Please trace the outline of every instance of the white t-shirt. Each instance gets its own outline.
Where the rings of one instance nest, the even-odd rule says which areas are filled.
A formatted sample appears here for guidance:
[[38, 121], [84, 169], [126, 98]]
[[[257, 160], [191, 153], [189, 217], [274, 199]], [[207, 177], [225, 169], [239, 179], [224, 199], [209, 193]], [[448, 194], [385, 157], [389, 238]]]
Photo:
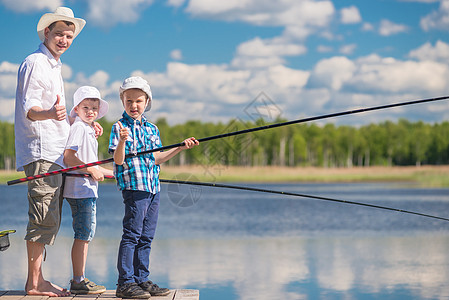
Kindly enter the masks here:
[[51, 119], [39, 121], [32, 121], [26, 117], [30, 109], [35, 106], [45, 109], [49, 109], [53, 106], [57, 99], [58, 94], [60, 97], [60, 105], [66, 105], [63, 82], [61, 74], [61, 61], [54, 58], [49, 50], [41, 43], [39, 49], [25, 59], [19, 68], [16, 94], [15, 115], [15, 135], [16, 167], [18, 171], [23, 171], [23, 166], [41, 159], [56, 163], [62, 167], [63, 165], [63, 153], [69, 132], [70, 126], [67, 120], [59, 121]]
[[[98, 161], [98, 142], [95, 136], [95, 131], [91, 126], [84, 122], [77, 116], [74, 122], [70, 128], [70, 132], [65, 149], [70, 149], [76, 151], [76, 156], [85, 163], [89, 163]], [[98, 198], [98, 182], [89, 177], [76, 177], [66, 176], [63, 196], [66, 198], [73, 198], [77, 199], [82, 198]], [[84, 171], [74, 171], [80, 173], [87, 173]]]

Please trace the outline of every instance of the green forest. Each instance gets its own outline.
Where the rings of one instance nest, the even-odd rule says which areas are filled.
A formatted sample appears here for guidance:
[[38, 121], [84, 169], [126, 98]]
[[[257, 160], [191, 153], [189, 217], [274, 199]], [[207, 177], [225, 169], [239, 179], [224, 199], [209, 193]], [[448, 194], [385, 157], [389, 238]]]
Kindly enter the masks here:
[[[280, 127], [233, 136], [206, 142], [189, 151], [185, 151], [168, 162], [169, 165], [184, 165], [189, 164], [202, 165], [278, 166], [352, 167], [357, 166], [377, 166], [436, 165], [449, 164], [449, 122], [430, 124], [422, 122], [412, 122], [402, 119], [396, 122], [387, 121], [377, 124], [371, 124], [359, 127], [327, 125], [319, 126], [313, 123]], [[232, 120], [227, 123], [206, 123], [199, 121], [189, 121], [183, 124], [170, 126], [165, 119], [160, 119], [155, 123], [159, 128], [164, 146], [175, 144], [191, 136], [200, 138], [267, 125], [261, 120], [254, 122], [246, 122], [239, 120]], [[14, 125], [7, 122], [0, 122], [0, 169], [14, 169]], [[107, 150], [112, 122], [101, 120], [105, 132], [99, 139], [99, 159], [110, 158]], [[287, 121], [280, 119], [275, 122]]]

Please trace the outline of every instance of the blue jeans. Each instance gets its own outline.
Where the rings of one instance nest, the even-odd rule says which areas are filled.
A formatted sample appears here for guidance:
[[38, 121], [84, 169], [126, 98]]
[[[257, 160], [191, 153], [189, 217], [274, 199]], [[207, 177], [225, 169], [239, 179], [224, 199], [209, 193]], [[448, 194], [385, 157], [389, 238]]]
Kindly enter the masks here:
[[66, 198], [71, 207], [72, 215], [73, 220], [72, 225], [74, 232], [74, 238], [77, 239], [90, 242], [93, 238], [96, 230], [96, 202], [97, 198], [80, 198], [78, 199]]
[[132, 282], [141, 283], [148, 280], [149, 273], [149, 257], [151, 249], [151, 244], [155, 234], [157, 224], [159, 205], [159, 193], [155, 194], [142, 191], [123, 190], [122, 194], [125, 206], [125, 215], [123, 219], [123, 233], [119, 249], [117, 266], [119, 275], [118, 280], [119, 285]]

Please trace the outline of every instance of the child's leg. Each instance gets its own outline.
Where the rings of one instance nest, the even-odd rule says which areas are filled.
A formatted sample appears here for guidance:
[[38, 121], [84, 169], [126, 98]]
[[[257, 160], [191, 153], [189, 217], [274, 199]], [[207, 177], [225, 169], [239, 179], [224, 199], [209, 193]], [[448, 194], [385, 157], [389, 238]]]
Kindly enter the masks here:
[[72, 260], [73, 274], [73, 279], [78, 282], [82, 281], [84, 278], [86, 262], [89, 242], [87, 241], [82, 240], [78, 239], [74, 239], [71, 255]]
[[146, 192], [126, 190], [122, 192], [125, 206], [125, 215], [123, 219], [123, 235], [120, 244], [117, 265], [119, 275], [118, 282], [119, 285], [136, 282], [134, 275], [134, 265], [133, 263], [135, 254], [135, 250], [141, 237], [146, 213], [150, 205], [150, 201], [149, 197], [150, 193]]
[[72, 257], [73, 277], [76, 283], [83, 280], [85, 275], [85, 271], [88, 249], [88, 244], [92, 239], [95, 233], [96, 227], [96, 198], [84, 198], [76, 199], [66, 198], [71, 207], [73, 221], [72, 225], [74, 230], [74, 239], [71, 256]]
[[144, 220], [142, 234], [134, 253], [134, 273], [137, 283], [142, 283], [148, 280], [148, 277], [150, 273], [149, 268], [149, 259], [151, 248], [151, 244], [153, 240], [155, 233], [158, 219], [159, 203], [159, 193], [155, 194], [150, 194], [149, 201], [150, 199], [150, 205], [147, 210]]

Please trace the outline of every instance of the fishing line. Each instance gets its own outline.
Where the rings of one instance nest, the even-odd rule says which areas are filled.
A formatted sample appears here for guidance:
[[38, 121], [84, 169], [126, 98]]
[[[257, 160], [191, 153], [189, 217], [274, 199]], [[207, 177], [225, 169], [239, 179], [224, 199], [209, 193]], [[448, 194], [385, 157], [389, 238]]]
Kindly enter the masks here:
[[[422, 213], [406, 210], [384, 206], [366, 203], [343, 200], [332, 198], [319, 196], [315, 196], [306, 194], [271, 190], [259, 188], [239, 186], [223, 184], [215, 183], [202, 182], [198, 182], [179, 180], [174, 180], [160, 179], [160, 182], [164, 183], [175, 184], [193, 185], [202, 186], [222, 188], [242, 190], [248, 191], [269, 193], [273, 194], [277, 194], [321, 200], [361, 206], [392, 211], [416, 215], [445, 221], [449, 221], [449, 218], [446, 218]], [[89, 177], [89, 174], [79, 174], [68, 173], [64, 174], [68, 176], [85, 177]], [[105, 178], [110, 179], [114, 179], [114, 176], [105, 176]]]
[[193, 185], [213, 187], [233, 189], [249, 191], [269, 193], [300, 197], [316, 199], [320, 200], [336, 202], [367, 207], [380, 209], [393, 211], [410, 214], [436, 219], [440, 220], [449, 221], [449, 218], [446, 218], [427, 214], [416, 212], [395, 208], [366, 203], [356, 202], [325, 197], [309, 195], [305, 194], [272, 190], [257, 188], [240, 186], [221, 184], [216, 183], [198, 182], [186, 181], [172, 180], [160, 179], [161, 182], [167, 183], [178, 184]]
[[[335, 117], [371, 111], [384, 109], [403, 106], [443, 100], [448, 99], [449, 96], [445, 96], [441, 97], [438, 97], [391, 104], [379, 106], [356, 109], [307, 118], [271, 124], [253, 128], [236, 131], [212, 136], [203, 138], [197, 139], [200, 143], [217, 139], [263, 130], [289, 125], [303, 123]], [[58, 170], [46, 173], [39, 174], [18, 179], [12, 180], [7, 182], [8, 185], [11, 185], [28, 181], [41, 178], [64, 173], [89, 167], [113, 162], [113, 158], [103, 160]], [[162, 151], [177, 147], [184, 146], [184, 142], [174, 144], [144, 151], [135, 154], [131, 153], [124, 156], [128, 158], [140, 155], [148, 154], [153, 152]]]

